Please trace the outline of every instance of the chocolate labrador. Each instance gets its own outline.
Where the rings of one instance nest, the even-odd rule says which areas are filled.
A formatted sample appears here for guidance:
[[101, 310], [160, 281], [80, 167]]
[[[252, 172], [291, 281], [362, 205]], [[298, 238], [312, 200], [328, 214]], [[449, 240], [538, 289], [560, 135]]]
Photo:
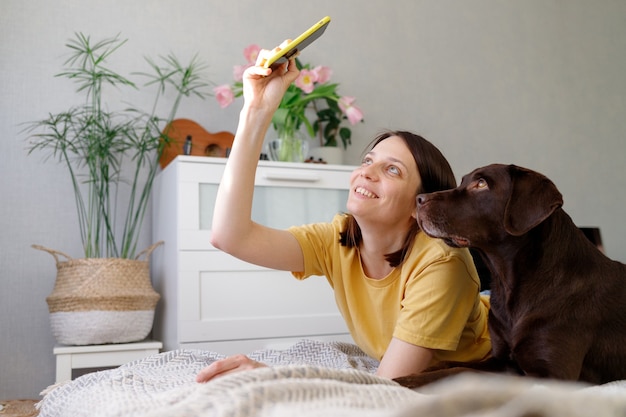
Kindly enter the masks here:
[[553, 182], [539, 173], [513, 165], [494, 164], [475, 170], [464, 177], [459, 187], [451, 190], [419, 195], [417, 199], [419, 226], [430, 236], [443, 239], [449, 246], [476, 248], [491, 272], [491, 306], [488, 323], [492, 342], [492, 359], [478, 363], [447, 363], [419, 374], [395, 379], [403, 386], [416, 387], [464, 370], [509, 372], [535, 377], [585, 381], [596, 384], [626, 378], [626, 265], [607, 258], [579, 229], [562, 208], [563, 199]]

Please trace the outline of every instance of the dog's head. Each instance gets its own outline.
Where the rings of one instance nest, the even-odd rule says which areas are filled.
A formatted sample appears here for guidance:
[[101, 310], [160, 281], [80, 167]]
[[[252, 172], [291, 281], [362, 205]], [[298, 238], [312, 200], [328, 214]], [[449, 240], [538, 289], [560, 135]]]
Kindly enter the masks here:
[[427, 234], [433, 237], [442, 239], [452, 247], [482, 247], [500, 242], [508, 236], [521, 236], [545, 220], [563, 204], [562, 196], [553, 183], [543, 175], [525, 168], [512, 165], [493, 164], [475, 170], [463, 177], [461, 184], [455, 189], [426, 194], [417, 195], [417, 215], [420, 228]]

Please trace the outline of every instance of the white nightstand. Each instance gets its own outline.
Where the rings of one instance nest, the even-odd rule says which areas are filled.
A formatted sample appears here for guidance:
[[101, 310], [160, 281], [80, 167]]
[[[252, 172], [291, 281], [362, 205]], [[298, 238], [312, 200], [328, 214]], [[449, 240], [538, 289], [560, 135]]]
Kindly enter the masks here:
[[72, 370], [82, 368], [116, 367], [135, 360], [143, 358], [147, 356], [159, 353], [162, 347], [162, 343], [158, 341], [148, 340], [138, 342], [119, 344], [94, 345], [78, 346], [58, 345], [52, 350], [56, 357], [56, 383], [64, 381], [72, 378]]

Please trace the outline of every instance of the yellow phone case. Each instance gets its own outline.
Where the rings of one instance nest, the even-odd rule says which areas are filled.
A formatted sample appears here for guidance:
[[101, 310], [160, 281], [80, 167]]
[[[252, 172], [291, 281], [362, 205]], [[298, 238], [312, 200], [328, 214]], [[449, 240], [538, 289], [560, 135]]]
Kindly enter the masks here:
[[266, 61], [263, 66], [267, 68], [274, 66], [287, 61], [292, 56], [299, 51], [301, 51], [319, 37], [323, 34], [331, 20], [328, 15], [320, 20], [314, 25], [288, 44], [284, 48], [277, 52], [268, 59]]

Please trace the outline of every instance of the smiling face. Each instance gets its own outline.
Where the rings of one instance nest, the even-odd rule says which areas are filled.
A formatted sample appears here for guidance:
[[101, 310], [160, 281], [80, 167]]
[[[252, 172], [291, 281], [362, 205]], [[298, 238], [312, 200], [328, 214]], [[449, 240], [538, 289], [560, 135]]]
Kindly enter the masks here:
[[347, 210], [359, 221], [374, 221], [381, 224], [415, 221], [416, 206], [415, 197], [421, 183], [415, 160], [403, 139], [397, 136], [390, 136], [377, 144], [371, 151], [366, 154], [360, 167], [354, 170], [351, 176], [351, 189], [347, 203]]

